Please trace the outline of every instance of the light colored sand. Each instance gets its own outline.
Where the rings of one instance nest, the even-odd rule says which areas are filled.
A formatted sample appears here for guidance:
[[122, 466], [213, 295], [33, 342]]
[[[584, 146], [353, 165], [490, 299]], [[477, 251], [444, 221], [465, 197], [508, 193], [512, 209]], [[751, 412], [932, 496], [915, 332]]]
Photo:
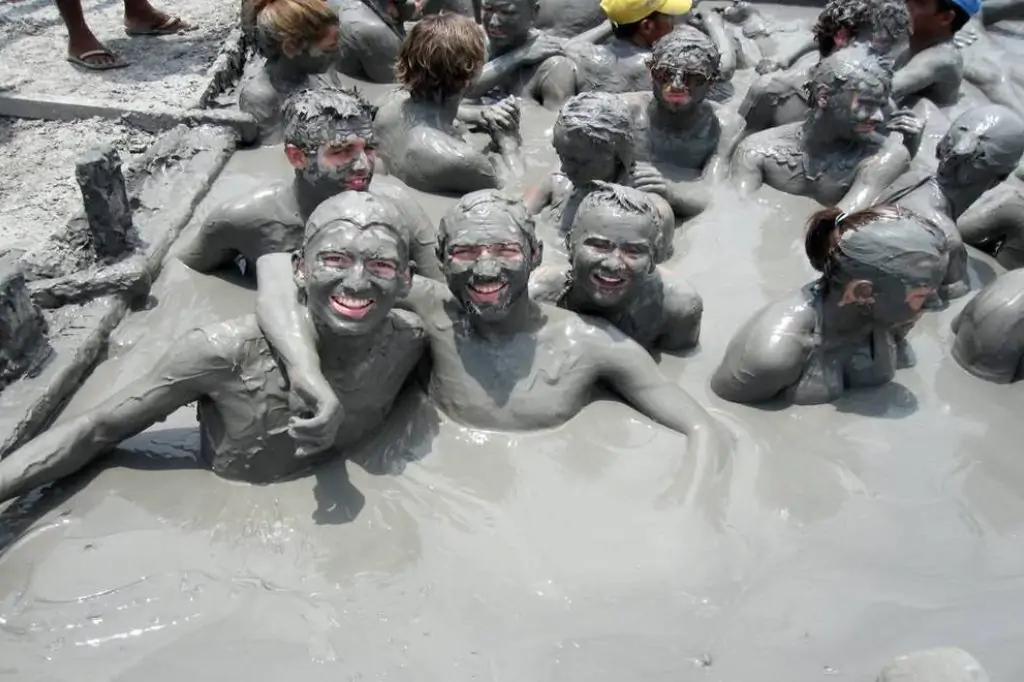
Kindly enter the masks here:
[[79, 155], [93, 143], [110, 142], [120, 151], [125, 165], [132, 156], [143, 152], [153, 139], [150, 135], [111, 121], [94, 119], [71, 123], [21, 120], [0, 118], [0, 252], [9, 248], [29, 248], [41, 242], [64, 227], [69, 217], [81, 209], [81, 196], [75, 177], [75, 163]]
[[155, 6], [186, 19], [198, 26], [196, 31], [176, 36], [128, 38], [123, 31], [122, 3], [112, 0], [84, 0], [86, 19], [99, 40], [133, 64], [127, 68], [100, 72], [85, 71], [66, 62], [66, 31], [52, 0], [6, 0], [0, 4], [0, 89], [11, 85], [17, 93], [72, 95], [111, 102], [130, 102], [137, 105], [158, 104], [186, 107], [194, 105], [206, 85], [206, 73], [226, 36], [237, 22], [238, 3], [233, 1], [173, 0]]

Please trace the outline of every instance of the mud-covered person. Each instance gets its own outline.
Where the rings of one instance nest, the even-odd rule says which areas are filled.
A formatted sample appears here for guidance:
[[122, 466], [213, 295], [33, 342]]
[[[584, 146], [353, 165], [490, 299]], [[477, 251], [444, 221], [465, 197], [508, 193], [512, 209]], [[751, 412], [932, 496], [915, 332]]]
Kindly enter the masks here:
[[[486, 60], [484, 34], [473, 20], [457, 14], [441, 14], [425, 17], [411, 29], [404, 40], [396, 66], [396, 76], [403, 89], [389, 97], [380, 107], [374, 125], [382, 157], [389, 172], [410, 186], [425, 192], [464, 193], [479, 189], [500, 187], [521, 170], [518, 103], [512, 97], [492, 107], [461, 107], [463, 96], [476, 80]], [[491, 143], [480, 151], [465, 138], [460, 123], [466, 123], [490, 136]]]
[[655, 43], [674, 29], [676, 18], [690, 12], [692, 0], [602, 0], [601, 6], [612, 25], [613, 39], [599, 45], [578, 44], [565, 55], [553, 56], [539, 67], [539, 101], [549, 108], [557, 107], [576, 94], [592, 91], [619, 93], [647, 90], [650, 85], [646, 59]]
[[809, 98], [805, 86], [808, 79], [808, 65], [801, 57], [817, 51], [821, 60], [847, 47], [860, 46], [884, 58], [908, 38], [910, 30], [910, 17], [905, 0], [827, 0], [805, 42], [795, 44], [790, 51], [759, 63], [757, 69], [763, 75], [753, 82], [738, 110], [745, 119], [748, 133], [799, 121], [813, 104]]
[[624, 96], [630, 108], [634, 127], [635, 157], [638, 161], [651, 163], [656, 167], [666, 164], [717, 180], [727, 175], [730, 157], [743, 131], [744, 120], [732, 110], [707, 99], [712, 86], [722, 78], [719, 52], [710, 39], [702, 32], [690, 26], [680, 26], [657, 43], [648, 59], [652, 85], [651, 92], [631, 93]]
[[380, 83], [390, 83], [394, 81], [394, 67], [405, 33], [404, 23], [415, 19], [419, 13], [419, 2], [411, 0], [328, 0], [338, 14], [340, 26], [338, 70], [354, 78]]
[[977, 294], [954, 320], [952, 327], [955, 337], [952, 353], [954, 358], [965, 370], [982, 379], [997, 383], [1009, 383], [1024, 380], [1024, 270], [1019, 269], [1001, 275]]
[[[471, 427], [515, 431], [551, 428], [570, 420], [590, 401], [592, 388], [604, 382], [638, 410], [664, 426], [688, 436], [687, 450], [702, 461], [725, 452], [727, 445], [709, 414], [692, 397], [663, 375], [649, 353], [609, 323], [532, 300], [528, 294], [528, 278], [540, 263], [542, 248], [527, 210], [520, 202], [493, 189], [467, 194], [442, 218], [439, 229], [439, 251], [448, 286], [418, 277], [403, 304], [425, 321], [433, 361], [428, 394], [447, 416]], [[300, 337], [271, 320], [262, 322], [276, 349], [279, 343], [292, 346], [313, 345], [308, 325], [299, 325]], [[267, 291], [277, 302], [262, 309], [295, 308], [294, 296], [285, 291]], [[293, 347], [288, 353], [295, 357], [306, 355]], [[289, 373], [311, 369], [289, 367]]]
[[896, 55], [893, 85], [893, 97], [897, 104], [904, 104], [908, 98], [927, 98], [940, 107], [954, 105], [959, 98], [963, 74], [963, 59], [959, 49], [954, 43], [954, 37], [981, 8], [980, 0], [907, 0], [911, 23], [911, 30], [908, 47]]
[[246, 13], [243, 25], [251, 25], [255, 38], [257, 52], [266, 60], [241, 84], [238, 101], [240, 110], [253, 116], [259, 125], [260, 141], [265, 144], [279, 144], [282, 130], [281, 107], [285, 99], [294, 92], [311, 87], [343, 86], [335, 69], [339, 36], [338, 17], [325, 0], [248, 0], [243, 8]]
[[855, 46], [841, 50], [822, 60], [812, 70], [807, 89], [812, 106], [803, 121], [761, 131], [746, 138], [738, 145], [731, 165], [731, 179], [742, 195], [747, 196], [765, 184], [789, 194], [808, 196], [825, 205], [836, 205], [849, 212], [875, 204], [891, 184], [908, 169], [912, 158], [908, 147], [916, 148], [917, 144], [893, 144], [887, 137], [890, 132], [900, 132], [907, 138], [920, 139], [922, 124], [911, 112], [903, 110], [889, 114], [892, 76], [888, 66], [864, 46]]
[[662, 249], [655, 255], [658, 263], [672, 256], [675, 222], [703, 211], [704, 203], [697, 198], [677, 197], [682, 209], [677, 215], [667, 197], [675, 195], [674, 186], [667, 182], [651, 164], [636, 164], [634, 158], [634, 139], [629, 109], [620, 96], [597, 92], [587, 92], [573, 97], [562, 107], [553, 129], [553, 145], [559, 158], [560, 169], [551, 173], [539, 186], [528, 189], [524, 195], [524, 202], [531, 215], [535, 215], [542, 228], [552, 230], [555, 244], [564, 243], [573, 223], [577, 209], [583, 198], [597, 187], [596, 182], [616, 183], [635, 186], [654, 195], [652, 199], [662, 217]]
[[[482, 23], [488, 39], [488, 60], [468, 94], [472, 97], [495, 97], [513, 95], [545, 104], [543, 83], [546, 71], [537, 67], [543, 62], [570, 49], [570, 41], [535, 29], [534, 24], [539, 8], [538, 0], [482, 0]], [[602, 26], [573, 37], [571, 44], [583, 43], [593, 44], [607, 37], [611, 28]]]
[[723, 399], [740, 403], [759, 403], [780, 399], [799, 404], [818, 404], [835, 401], [848, 389], [882, 385], [892, 380], [906, 354], [900, 352], [901, 341], [922, 313], [926, 302], [934, 295], [946, 270], [945, 238], [941, 230], [920, 216], [893, 206], [880, 206], [848, 214], [836, 208], [823, 209], [811, 217], [804, 245], [808, 261], [821, 276], [795, 294], [766, 305], [736, 332], [711, 380], [711, 388]]
[[249, 191], [213, 209], [202, 225], [196, 237], [177, 254], [187, 266], [200, 272], [212, 272], [243, 258], [246, 270], [254, 266], [261, 281], [259, 260], [268, 254], [293, 252], [301, 246], [306, 220], [321, 203], [346, 190], [364, 191], [394, 199], [403, 214], [397, 226], [408, 234], [417, 273], [440, 279], [441, 274], [437, 263], [435, 230], [428, 217], [405, 188], [373, 182], [376, 148], [372, 127], [374, 108], [355, 91], [330, 88], [318, 88], [297, 92], [288, 99], [283, 107], [285, 154], [294, 172], [293, 177], [255, 191]]
[[956, 118], [936, 147], [937, 168], [934, 173], [913, 169], [893, 183], [884, 200], [915, 212], [943, 229], [948, 239], [949, 265], [940, 293], [946, 300], [962, 296], [969, 291], [968, 253], [963, 242], [981, 245], [1008, 240], [1019, 245], [1024, 234], [1024, 217], [1018, 189], [1003, 184], [1017, 167], [1024, 152], [1024, 121], [1008, 108], [996, 104], [969, 109]]
[[414, 315], [392, 309], [394, 302], [410, 288], [409, 251], [400, 230], [391, 228], [403, 215], [394, 202], [365, 193], [347, 192], [322, 203], [305, 226], [305, 244], [296, 257], [293, 290], [301, 290], [301, 311], [308, 321], [322, 375], [339, 402], [340, 418], [322, 457], [310, 457], [290, 434], [292, 422], [301, 415], [289, 393], [287, 374], [252, 315], [193, 329], [175, 341], [152, 369], [91, 410], [48, 430], [0, 462], [0, 502], [79, 471], [114, 447], [190, 403], [198, 402], [202, 462], [221, 477], [261, 484], [298, 474], [326, 458], [340, 455], [381, 425], [426, 347], [422, 325]]
[[530, 281], [530, 294], [533, 299], [583, 314], [604, 318], [649, 351], [684, 351], [696, 346], [699, 339], [703, 309], [703, 300], [690, 284], [676, 274], [657, 264], [657, 255], [663, 248], [664, 236], [661, 213], [649, 194], [636, 189], [597, 181], [596, 188], [581, 201], [568, 237], [569, 267], [544, 266], [534, 271]]

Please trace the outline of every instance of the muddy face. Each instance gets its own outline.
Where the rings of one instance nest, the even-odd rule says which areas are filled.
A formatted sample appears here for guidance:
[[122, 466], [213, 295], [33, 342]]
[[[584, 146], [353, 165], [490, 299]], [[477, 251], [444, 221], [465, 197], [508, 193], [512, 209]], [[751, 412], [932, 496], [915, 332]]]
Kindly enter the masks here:
[[526, 293], [530, 273], [532, 269], [528, 239], [517, 226], [507, 221], [491, 219], [486, 216], [472, 215], [449, 227], [442, 259], [444, 273], [450, 290], [468, 312], [486, 321], [498, 321], [504, 318], [514, 303]]
[[1007, 177], [1016, 167], [1024, 150], [1024, 123], [1012, 112], [1001, 107], [991, 106], [970, 110], [956, 119], [949, 130], [940, 141], [936, 149], [938, 164], [937, 174], [940, 184], [948, 188], [985, 185], [994, 186]]
[[934, 295], [942, 276], [943, 264], [941, 259], [922, 255], [901, 274], [880, 273], [871, 278], [871, 298], [870, 309], [873, 322], [881, 328], [902, 329], [912, 325], [922, 316], [925, 304]]
[[862, 83], [848, 89], [844, 89], [833, 95], [825, 106], [825, 116], [829, 124], [829, 129], [839, 138], [876, 142], [885, 138], [880, 130], [886, 119], [884, 109], [887, 103], [887, 94], [885, 89], [868, 83]]
[[616, 181], [621, 165], [615, 150], [609, 144], [586, 135], [583, 131], [577, 130], [568, 131], [556, 124], [553, 136], [553, 146], [559, 158], [562, 172], [578, 188], [598, 180], [609, 182]]
[[678, 70], [674, 71], [667, 68], [655, 67], [651, 71], [654, 94], [660, 105], [669, 110], [674, 111], [686, 110], [698, 105], [705, 100], [711, 87], [711, 82], [706, 76], [700, 73]]
[[493, 47], [502, 47], [522, 44], [527, 40], [534, 21], [534, 0], [484, 0], [482, 7], [482, 20], [485, 31]]
[[317, 43], [310, 46], [298, 55], [290, 56], [289, 60], [293, 68], [304, 73], [322, 73], [328, 70], [335, 62], [339, 46], [339, 29], [336, 25], [328, 29]]
[[385, 226], [373, 225], [364, 228], [346, 219], [320, 230], [306, 245], [302, 267], [308, 309], [320, 327], [339, 335], [355, 335], [368, 333], [386, 317], [397, 299], [403, 294], [408, 270], [408, 258], [397, 236]]
[[370, 121], [347, 120], [340, 123], [331, 136], [333, 141], [320, 147], [315, 154], [307, 154], [307, 164], [301, 171], [304, 179], [323, 193], [328, 195], [346, 190], [362, 191], [368, 189], [373, 176], [376, 154], [376, 145]]
[[385, 8], [388, 14], [394, 21], [403, 23], [420, 19], [422, 3], [420, 0], [387, 0]]
[[579, 213], [574, 223], [570, 256], [573, 270], [574, 282], [583, 289], [594, 304], [601, 307], [615, 307], [636, 297], [654, 268], [655, 236], [661, 227], [645, 216], [625, 213], [603, 206]]

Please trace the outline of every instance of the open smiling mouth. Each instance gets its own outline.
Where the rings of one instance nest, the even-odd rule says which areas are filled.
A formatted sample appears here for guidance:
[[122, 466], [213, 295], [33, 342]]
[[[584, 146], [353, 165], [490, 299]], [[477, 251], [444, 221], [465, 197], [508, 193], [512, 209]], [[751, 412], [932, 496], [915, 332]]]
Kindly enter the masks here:
[[486, 303], [493, 303], [498, 300], [503, 290], [507, 287], [507, 283], [496, 281], [487, 281], [489, 282], [471, 283], [468, 288], [470, 296], [475, 302]]
[[359, 175], [354, 175], [349, 177], [346, 183], [346, 187], [353, 189], [365, 189], [368, 185], [370, 181], [369, 175], [363, 174]]
[[604, 289], [614, 289], [619, 288], [625, 285], [627, 281], [626, 278], [620, 277], [616, 275], [609, 275], [598, 273], [593, 273], [590, 278], [600, 287]]
[[688, 102], [690, 98], [689, 92], [686, 90], [666, 89], [664, 93], [664, 98], [666, 102], [678, 104], [683, 104]]
[[875, 131], [876, 127], [875, 123], [860, 123], [855, 126], [855, 131], [859, 133], [870, 133]]
[[367, 298], [363, 298], [341, 295], [330, 295], [330, 305], [334, 311], [346, 317], [357, 319], [364, 317], [371, 310], [375, 303], [373, 299]]

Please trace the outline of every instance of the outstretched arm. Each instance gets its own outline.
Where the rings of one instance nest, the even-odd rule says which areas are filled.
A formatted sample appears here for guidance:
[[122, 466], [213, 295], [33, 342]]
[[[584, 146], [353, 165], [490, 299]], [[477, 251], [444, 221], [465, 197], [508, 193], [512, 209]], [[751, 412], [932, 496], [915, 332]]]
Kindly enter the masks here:
[[231, 263], [238, 251], [228, 245], [234, 241], [232, 237], [237, 223], [229, 206], [211, 213], [200, 227], [199, 232], [193, 240], [178, 253], [179, 260], [197, 272], [206, 273], [211, 272]]
[[340, 401], [321, 371], [316, 335], [306, 308], [299, 301], [299, 291], [293, 279], [292, 255], [287, 253], [273, 253], [262, 256], [257, 262], [257, 291], [256, 312], [257, 320], [265, 336], [282, 360], [292, 389], [314, 412], [311, 418], [293, 417], [288, 431], [296, 441], [299, 454], [311, 454], [325, 450], [334, 443], [343, 414]]
[[203, 330], [196, 329], [177, 340], [151, 371], [134, 381], [97, 407], [82, 415], [50, 429], [0, 461], [0, 503], [77, 472], [113, 446], [167, 417], [174, 410], [195, 400], [208, 390], [211, 380], [218, 372], [230, 368], [231, 362], [217, 356]]
[[851, 187], [837, 206], [848, 213], [868, 208], [878, 201], [882, 193], [910, 168], [910, 153], [902, 143], [902, 138], [897, 140], [898, 135], [891, 135], [884, 148], [874, 156], [861, 163]]
[[668, 380], [650, 355], [637, 343], [609, 325], [602, 325], [610, 338], [594, 346], [600, 354], [599, 365], [602, 377], [636, 409], [658, 423], [688, 437], [688, 450], [691, 454], [699, 456], [723, 447], [715, 422], [707, 411], [701, 406], [682, 388]]

